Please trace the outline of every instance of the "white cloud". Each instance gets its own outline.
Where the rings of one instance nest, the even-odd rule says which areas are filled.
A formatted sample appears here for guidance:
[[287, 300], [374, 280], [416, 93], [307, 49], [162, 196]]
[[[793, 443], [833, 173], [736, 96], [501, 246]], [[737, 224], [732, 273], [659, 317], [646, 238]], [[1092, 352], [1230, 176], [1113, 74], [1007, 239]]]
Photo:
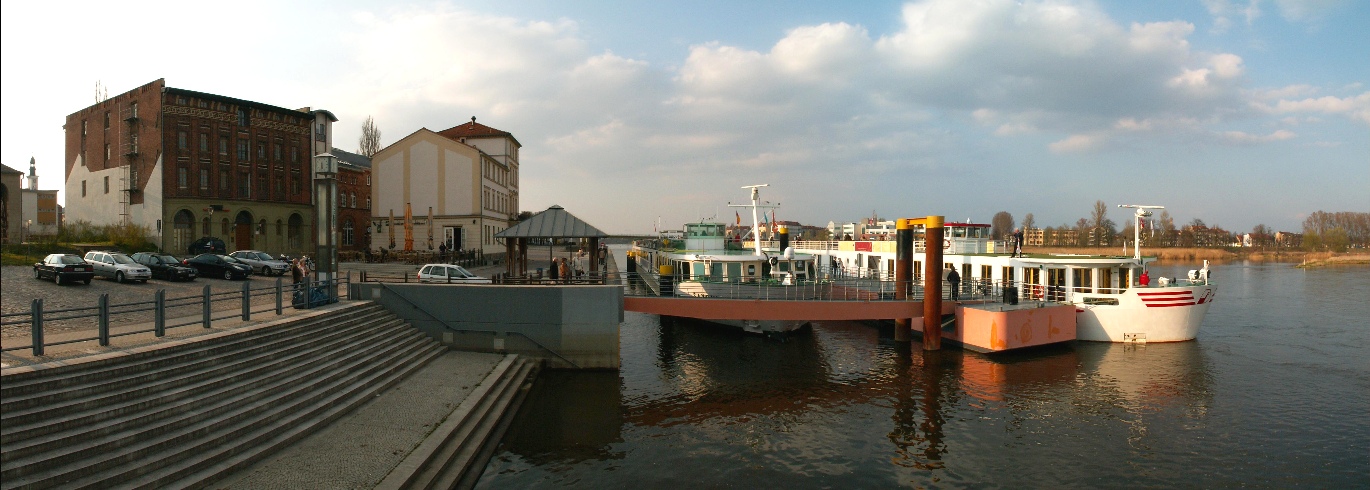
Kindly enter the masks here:
[[1214, 18], [1213, 32], [1221, 34], [1226, 32], [1232, 25], [1234, 17], [1240, 17], [1247, 26], [1251, 25], [1262, 13], [1256, 0], [1249, 0], [1244, 6], [1228, 0], [1204, 0], [1203, 3], [1209, 12]]
[[1325, 96], [1317, 98], [1307, 98], [1298, 100], [1282, 99], [1277, 101], [1273, 104], [1258, 102], [1253, 102], [1254, 106], [1260, 109], [1273, 114], [1302, 113], [1344, 114], [1354, 120], [1370, 123], [1370, 92], [1366, 92], [1356, 96], [1342, 98], [1331, 96]]
[[1256, 135], [1239, 131], [1228, 131], [1219, 134], [1220, 140], [1233, 144], [1246, 145], [1287, 140], [1296, 137], [1296, 134], [1291, 131], [1281, 129], [1265, 135]]

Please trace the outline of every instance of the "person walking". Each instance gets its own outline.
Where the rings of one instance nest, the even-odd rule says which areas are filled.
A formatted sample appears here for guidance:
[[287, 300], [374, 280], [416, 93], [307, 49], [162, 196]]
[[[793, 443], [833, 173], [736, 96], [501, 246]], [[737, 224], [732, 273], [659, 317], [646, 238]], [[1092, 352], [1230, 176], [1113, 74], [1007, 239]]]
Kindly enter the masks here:
[[959, 289], [961, 278], [957, 271], [953, 268], [948, 271], [947, 280], [950, 284], [950, 299], [953, 301], [959, 301]]
[[570, 269], [567, 263], [567, 259], [561, 258], [559, 264], [559, 273], [561, 277], [564, 282], [569, 282], [570, 276]]

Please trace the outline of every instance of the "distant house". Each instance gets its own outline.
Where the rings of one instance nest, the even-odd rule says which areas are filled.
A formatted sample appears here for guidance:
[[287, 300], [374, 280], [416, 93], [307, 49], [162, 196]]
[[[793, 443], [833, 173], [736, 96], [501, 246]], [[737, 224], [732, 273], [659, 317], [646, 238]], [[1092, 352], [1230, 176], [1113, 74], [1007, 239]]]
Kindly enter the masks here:
[[0, 243], [20, 243], [20, 225], [22, 221], [22, 200], [20, 191], [23, 172], [0, 163]]
[[[518, 154], [521, 146], [511, 133], [477, 123], [474, 117], [469, 122], [438, 132], [422, 128], [377, 152], [372, 158], [371, 219], [374, 224], [371, 249], [417, 250], [434, 251], [443, 245], [452, 250], [478, 251], [487, 256], [505, 254], [505, 246], [494, 235], [515, 223], [519, 208], [519, 167]], [[403, 220], [407, 210], [412, 216], [407, 228]], [[405, 240], [406, 229], [413, 241]]]
[[338, 221], [339, 251], [361, 251], [370, 247], [371, 211], [372, 198], [371, 191], [371, 158], [334, 148], [329, 152], [338, 159], [336, 179], [338, 184]]
[[1290, 248], [1302, 248], [1303, 234], [1299, 233], [1279, 231], [1281, 232], [1276, 232], [1274, 238], [1276, 246]]

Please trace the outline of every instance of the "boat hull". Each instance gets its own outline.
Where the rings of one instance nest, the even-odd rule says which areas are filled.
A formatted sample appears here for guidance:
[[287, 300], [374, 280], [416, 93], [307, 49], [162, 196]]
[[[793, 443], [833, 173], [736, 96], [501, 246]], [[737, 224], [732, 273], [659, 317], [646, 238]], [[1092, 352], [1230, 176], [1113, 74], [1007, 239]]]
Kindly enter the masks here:
[[1208, 309], [1214, 297], [1215, 289], [1211, 284], [1194, 286], [1155, 288], [1135, 288], [1120, 296], [1120, 305], [1077, 305], [1077, 339], [1084, 341], [1111, 342], [1175, 342], [1192, 340], [1196, 338]]

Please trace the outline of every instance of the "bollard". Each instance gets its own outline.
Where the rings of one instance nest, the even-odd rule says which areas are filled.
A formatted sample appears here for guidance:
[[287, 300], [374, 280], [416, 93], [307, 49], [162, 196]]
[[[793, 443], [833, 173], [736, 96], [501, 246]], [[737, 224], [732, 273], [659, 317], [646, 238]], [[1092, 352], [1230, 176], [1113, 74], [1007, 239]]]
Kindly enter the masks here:
[[98, 342], [100, 346], [110, 346], [109, 318], [109, 298], [108, 293], [102, 293], [98, 299]]
[[279, 277], [276, 279], [275, 290], [275, 312], [278, 316], [283, 314], [283, 278]]
[[165, 324], [166, 320], [165, 316], [166, 312], [165, 307], [165, 289], [158, 289], [155, 294], [154, 319], [154, 334], [157, 338], [165, 335]]
[[[896, 257], [895, 280], [895, 292], [894, 296], [896, 300], [907, 301], [911, 286], [913, 247], [913, 219], [899, 219], [896, 223]], [[896, 318], [895, 322], [894, 341], [899, 342], [909, 342], [911, 338], [911, 318]]]
[[31, 304], [31, 334], [33, 355], [38, 356], [44, 356], [44, 351], [43, 346], [44, 342], [43, 335], [43, 302], [41, 298], [35, 298]]
[[202, 318], [203, 328], [210, 329], [212, 319], [211, 312], [211, 290], [210, 286], [206, 284], [203, 288], [202, 297]]
[[242, 310], [241, 315], [243, 321], [250, 321], [251, 307], [250, 283], [246, 278], [242, 284], [241, 307]]
[[925, 228], [925, 272], [923, 328], [923, 350], [940, 350], [941, 338], [942, 281], [944, 234], [944, 218], [940, 216], [927, 216]]

